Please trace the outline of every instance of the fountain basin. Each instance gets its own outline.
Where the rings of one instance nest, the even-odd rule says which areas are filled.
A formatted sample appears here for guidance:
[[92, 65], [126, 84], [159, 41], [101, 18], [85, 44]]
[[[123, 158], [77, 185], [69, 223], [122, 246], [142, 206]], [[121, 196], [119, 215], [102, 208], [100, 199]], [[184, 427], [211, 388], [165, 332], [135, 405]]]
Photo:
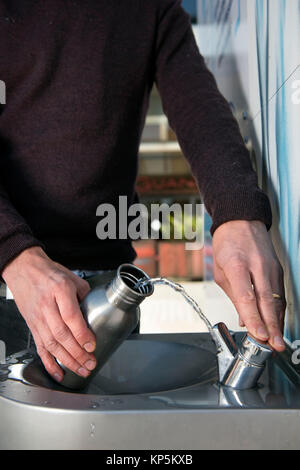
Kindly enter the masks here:
[[203, 449], [298, 448], [300, 443], [300, 402], [299, 385], [292, 374], [287, 374], [273, 358], [262, 376], [256, 389], [241, 392], [219, 386], [217, 380], [218, 374], [215, 347], [207, 333], [132, 335], [114, 354], [85, 390], [78, 393], [64, 389], [51, 380], [32, 351], [23, 351], [11, 356], [5, 365], [0, 365], [0, 449]]

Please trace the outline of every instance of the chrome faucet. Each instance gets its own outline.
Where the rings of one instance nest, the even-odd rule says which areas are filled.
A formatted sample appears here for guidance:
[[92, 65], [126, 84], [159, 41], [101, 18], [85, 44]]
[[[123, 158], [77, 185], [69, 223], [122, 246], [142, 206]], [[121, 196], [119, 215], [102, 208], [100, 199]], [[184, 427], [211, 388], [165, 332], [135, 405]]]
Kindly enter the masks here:
[[217, 355], [219, 370], [219, 380], [220, 384], [238, 390], [243, 390], [250, 389], [255, 387], [265, 367], [265, 364], [272, 354], [272, 349], [266, 344], [255, 339], [247, 333], [243, 339], [240, 347], [238, 348], [230, 332], [224, 323], [219, 323], [213, 327], [213, 335], [217, 348]]

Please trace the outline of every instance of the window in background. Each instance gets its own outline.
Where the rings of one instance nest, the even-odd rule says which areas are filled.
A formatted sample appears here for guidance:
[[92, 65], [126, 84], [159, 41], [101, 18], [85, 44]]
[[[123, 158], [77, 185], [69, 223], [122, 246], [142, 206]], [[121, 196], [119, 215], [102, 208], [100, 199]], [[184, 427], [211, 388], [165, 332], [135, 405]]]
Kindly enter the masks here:
[[[137, 183], [137, 191], [139, 195], [140, 202], [146, 205], [149, 213], [151, 212], [150, 207], [152, 203], [161, 204], [166, 203], [170, 206], [175, 203], [184, 204], [189, 203], [194, 205], [200, 203], [200, 196], [194, 179], [191, 173], [190, 168], [183, 155], [174, 133], [170, 127], [168, 120], [163, 111], [160, 96], [155, 85], [152, 92], [145, 126], [139, 151], [139, 173]], [[161, 239], [155, 240], [143, 240], [133, 243], [138, 255], [136, 263], [151, 276], [164, 276], [179, 279], [200, 280], [203, 276], [203, 250], [189, 251], [185, 249], [186, 240], [176, 240], [171, 235], [170, 240]], [[182, 6], [190, 15], [192, 23], [196, 23], [197, 0], [183, 0]], [[165, 228], [162, 224], [159, 234], [163, 235]], [[203, 220], [196, 224], [203, 230]], [[191, 224], [196, 223], [192, 219]], [[174, 221], [170, 220], [171, 226]]]
[[[156, 87], [154, 86], [151, 97], [146, 122], [139, 151], [139, 171], [137, 183], [137, 191], [139, 195], [140, 202], [146, 205], [149, 215], [151, 212], [150, 205], [167, 203], [171, 207], [174, 203], [195, 205], [200, 203], [200, 198], [197, 186], [179, 146], [176, 136], [170, 127], [168, 120], [162, 109], [160, 97]], [[186, 240], [175, 240], [171, 233], [170, 239], [163, 239], [163, 232], [169, 228], [162, 225], [159, 229], [160, 237], [156, 240], [142, 240], [134, 243], [138, 258], [135, 262], [151, 276], [163, 276], [183, 280], [198, 280], [203, 278], [203, 251], [201, 247], [194, 251], [188, 251], [185, 247]], [[203, 231], [203, 220], [197, 222], [197, 226]], [[196, 225], [196, 221], [191, 219], [191, 224]], [[170, 217], [170, 226], [172, 227], [172, 217]]]

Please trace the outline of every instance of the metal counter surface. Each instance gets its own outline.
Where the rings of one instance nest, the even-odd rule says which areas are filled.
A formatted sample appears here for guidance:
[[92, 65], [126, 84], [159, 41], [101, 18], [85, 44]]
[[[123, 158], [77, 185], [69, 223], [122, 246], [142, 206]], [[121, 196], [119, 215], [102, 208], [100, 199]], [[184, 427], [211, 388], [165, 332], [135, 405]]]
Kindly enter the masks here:
[[[24, 351], [10, 357], [6, 365], [0, 366], [0, 412], [1, 418], [0, 449], [207, 449], [300, 448], [300, 398], [297, 372], [292, 373], [288, 367], [284, 373], [279, 363], [285, 364], [284, 358], [272, 359], [262, 376], [258, 387], [252, 390], [238, 391], [219, 386], [217, 382], [217, 365], [214, 345], [207, 333], [190, 334], [133, 335], [124, 343], [100, 372], [86, 391], [79, 393], [64, 391], [49, 378], [30, 351]], [[134, 382], [142, 389], [151, 386], [152, 391], [141, 393], [120, 393], [123, 387], [134, 390]], [[139, 372], [133, 382], [134, 374], [142, 363], [147, 365], [146, 373]], [[115, 388], [119, 393], [107, 393]], [[100, 385], [107, 390], [101, 394]], [[165, 368], [169, 363], [169, 374]], [[184, 371], [184, 363], [189, 364]], [[196, 375], [194, 367], [198, 368]]]

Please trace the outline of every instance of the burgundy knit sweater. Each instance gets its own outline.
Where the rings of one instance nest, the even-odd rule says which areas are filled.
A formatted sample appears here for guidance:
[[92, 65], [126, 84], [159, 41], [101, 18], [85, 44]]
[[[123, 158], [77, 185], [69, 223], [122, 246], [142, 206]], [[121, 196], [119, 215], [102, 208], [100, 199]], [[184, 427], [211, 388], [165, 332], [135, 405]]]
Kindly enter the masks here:
[[96, 210], [100, 203], [117, 204], [119, 195], [127, 195], [129, 203], [135, 199], [135, 186], [139, 145], [152, 85], [156, 83], [162, 99], [164, 109], [197, 182], [201, 196], [213, 220], [212, 234], [220, 224], [230, 220], [261, 220], [269, 229], [271, 225], [271, 211], [268, 197], [260, 190], [238, 127], [228, 104], [219, 91], [214, 78], [207, 68], [195, 42], [188, 14], [182, 8], [179, 0], [0, 0], [0, 79], [6, 83], [6, 104], [1, 106], [0, 125], [0, 273], [6, 264], [23, 250], [34, 245], [41, 245], [50, 257], [70, 268], [103, 269], [117, 267], [120, 263], [133, 261], [135, 255], [130, 240], [98, 240], [96, 233], [97, 217]]

